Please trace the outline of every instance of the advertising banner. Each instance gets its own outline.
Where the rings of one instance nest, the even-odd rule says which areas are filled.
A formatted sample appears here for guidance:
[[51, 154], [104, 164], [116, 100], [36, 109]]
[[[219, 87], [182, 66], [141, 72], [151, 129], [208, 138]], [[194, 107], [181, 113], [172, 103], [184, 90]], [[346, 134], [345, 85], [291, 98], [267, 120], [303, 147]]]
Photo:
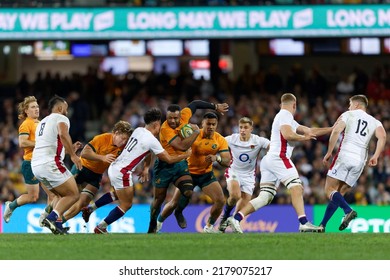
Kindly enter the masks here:
[[[349, 226], [342, 232], [349, 233], [364, 233], [368, 232], [375, 233], [386, 233], [390, 232], [390, 206], [360, 206], [352, 205], [351, 207], [358, 213], [358, 217], [350, 222]], [[328, 223], [326, 227], [326, 232], [340, 232], [338, 229], [342, 221], [344, 213], [340, 207], [335, 213]], [[314, 207], [314, 220], [317, 225], [320, 224], [326, 209], [326, 205], [318, 205]]]
[[[298, 232], [298, 221], [294, 208], [290, 205], [269, 205], [244, 218], [241, 224], [242, 230], [247, 233], [276, 232]], [[342, 233], [383, 232], [390, 232], [390, 206], [360, 206], [352, 205], [353, 209], [358, 212], [358, 217], [351, 222], [348, 228], [347, 227]], [[51, 233], [48, 229], [39, 226], [38, 221], [40, 215], [44, 209], [45, 205], [41, 204], [29, 205], [25, 205], [15, 210], [9, 223], [3, 222], [2, 214], [5, 206], [0, 204], [0, 233]], [[146, 233], [149, 226], [150, 206], [145, 204], [140, 205], [135, 205], [120, 219], [108, 227], [108, 231], [114, 233]], [[184, 210], [184, 214], [187, 220], [187, 229], [180, 229], [173, 214], [164, 221], [161, 233], [178, 232], [202, 232], [209, 216], [211, 206], [207, 205], [190, 205]], [[101, 207], [91, 215], [89, 223], [85, 223], [80, 214], [68, 221], [65, 225], [71, 227], [70, 233], [92, 233], [95, 226], [108, 215], [115, 206], [114, 204]], [[309, 221], [313, 221], [314, 225], [319, 225], [321, 221], [327, 205], [317, 205], [315, 206], [306, 206], [305, 209]], [[327, 225], [326, 232], [340, 232], [338, 228], [343, 218], [344, 214], [342, 210], [338, 209]], [[218, 227], [220, 220], [215, 223], [216, 228]], [[231, 232], [230, 226], [225, 232]]]
[[22, 40], [41, 39], [106, 39], [189, 38], [251, 38], [304, 37], [321, 37], [380, 36], [388, 36], [390, 32], [390, 7], [386, 5], [332, 5], [300, 6], [241, 6], [219, 7], [141, 8], [78, 8], [0, 9], [0, 39], [7, 40], [18, 39]]
[[[292, 206], [278, 206], [270, 205], [246, 217], [241, 223], [242, 228], [244, 232], [298, 232], [298, 221], [295, 211]], [[39, 204], [34, 205], [26, 205], [16, 209], [13, 214], [9, 223], [3, 223], [3, 233], [51, 233], [48, 229], [40, 227], [38, 220], [40, 215], [44, 209], [45, 205]], [[150, 205], [134, 205], [123, 217], [108, 227], [108, 232], [127, 233], [146, 233], [149, 225]], [[173, 214], [165, 221], [161, 232], [202, 232], [209, 216], [211, 206], [196, 206], [190, 205], [185, 209], [184, 214], [187, 220], [188, 227], [183, 230], [178, 225]], [[80, 214], [67, 222], [64, 226], [70, 226], [70, 233], [92, 233], [95, 226], [103, 219], [104, 219], [115, 206], [113, 204], [100, 208], [91, 215], [88, 224], [85, 223]], [[310, 221], [312, 218], [312, 206], [307, 206], [306, 212]], [[215, 225], [217, 229], [219, 223], [219, 219]], [[228, 227], [227, 232], [232, 231]]]
[[[10, 222], [8, 223], [3, 222], [3, 233], [52, 233], [46, 228], [39, 227], [39, 217], [44, 209], [45, 205], [41, 204], [36, 204], [34, 205], [25, 205], [16, 209], [12, 215]], [[136, 205], [120, 219], [108, 227], [108, 232], [127, 233], [143, 233], [147, 232], [149, 220], [149, 205]], [[70, 226], [70, 233], [93, 233], [94, 228], [101, 220], [105, 218], [116, 205], [107, 205], [99, 209], [91, 215], [88, 224], [85, 223], [80, 214], [67, 222], [64, 226]]]
[[[243, 231], [248, 233], [252, 232], [298, 232], [299, 223], [294, 208], [289, 205], [283, 206], [269, 205], [244, 218], [244, 220], [240, 223]], [[171, 215], [163, 224], [162, 232], [202, 232], [208, 220], [211, 206], [188, 206], [183, 213], [187, 220], [187, 228], [183, 230], [178, 226], [174, 215]], [[312, 207], [308, 205], [305, 209], [310, 221], [312, 218]], [[220, 220], [215, 223], [215, 228], [218, 228]], [[225, 232], [231, 232], [230, 226]]]

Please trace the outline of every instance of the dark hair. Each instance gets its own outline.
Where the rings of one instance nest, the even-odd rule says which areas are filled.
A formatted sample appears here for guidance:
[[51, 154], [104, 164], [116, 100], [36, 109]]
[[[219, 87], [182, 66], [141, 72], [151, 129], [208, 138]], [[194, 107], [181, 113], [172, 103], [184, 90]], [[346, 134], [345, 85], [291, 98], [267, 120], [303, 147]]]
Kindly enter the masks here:
[[57, 105], [59, 103], [66, 103], [66, 100], [63, 98], [57, 95], [56, 95], [50, 99], [48, 104], [49, 112], [51, 113], [55, 105]]
[[181, 107], [177, 104], [172, 104], [168, 106], [167, 111], [169, 112], [173, 112], [180, 111], [181, 109]]
[[212, 112], [208, 112], [203, 115], [203, 119], [217, 119], [217, 120], [219, 119], [216, 113]]
[[157, 121], [161, 121], [161, 118], [162, 114], [160, 109], [158, 108], [150, 108], [144, 115], [144, 121], [146, 125], [147, 125], [153, 122]]

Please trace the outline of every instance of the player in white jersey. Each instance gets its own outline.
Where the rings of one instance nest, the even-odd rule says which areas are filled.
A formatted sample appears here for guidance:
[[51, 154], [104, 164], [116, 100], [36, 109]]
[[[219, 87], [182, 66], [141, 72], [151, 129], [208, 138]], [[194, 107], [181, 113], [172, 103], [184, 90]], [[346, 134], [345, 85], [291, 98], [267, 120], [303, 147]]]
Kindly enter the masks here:
[[225, 137], [228, 143], [232, 159], [230, 166], [226, 169], [225, 174], [229, 196], [224, 208], [224, 213], [219, 228], [219, 232], [225, 232], [228, 225], [227, 220], [229, 218], [234, 207], [236, 207], [235, 212], [239, 211], [249, 202], [252, 197], [256, 179], [255, 174], [256, 163], [259, 154], [262, 149], [268, 149], [270, 141], [267, 139], [254, 134], [252, 134], [253, 128], [253, 122], [249, 117], [244, 117], [239, 120], [239, 132]]
[[319, 232], [321, 228], [313, 225], [307, 220], [304, 207], [303, 194], [303, 187], [297, 170], [290, 158], [296, 141], [306, 141], [331, 132], [332, 127], [322, 128], [311, 128], [301, 125], [294, 120], [294, 115], [296, 111], [296, 97], [290, 93], [284, 93], [281, 98], [281, 109], [274, 119], [271, 131], [270, 147], [268, 152], [261, 162], [261, 174], [260, 191], [259, 196], [252, 200], [232, 217], [227, 219], [234, 232], [242, 233], [239, 222], [247, 215], [271, 203], [277, 191], [280, 182], [289, 189], [292, 199], [292, 204], [297, 214], [300, 225], [298, 229], [302, 232]]
[[[107, 233], [107, 227], [120, 218], [131, 208], [134, 194], [134, 190], [132, 178], [132, 173], [139, 164], [153, 151], [157, 158], [170, 164], [178, 162], [185, 159], [192, 153], [190, 149], [186, 153], [176, 156], [171, 156], [161, 145], [156, 137], [160, 131], [161, 123], [161, 111], [157, 108], [152, 108], [146, 112], [144, 116], [145, 128], [141, 127], [135, 129], [121, 154], [110, 166], [108, 170], [109, 177], [119, 201], [118, 206], [113, 209], [106, 218], [97, 225], [93, 231], [97, 234], [103, 234]], [[147, 177], [147, 174], [142, 175]]]
[[320, 225], [324, 230], [328, 221], [339, 207], [343, 209], [345, 215], [339, 228], [340, 231], [348, 227], [350, 221], [357, 217], [357, 213], [348, 204], [343, 197], [348, 190], [355, 185], [364, 169], [368, 156], [368, 151], [370, 140], [374, 134], [377, 139], [376, 148], [375, 152], [368, 161], [368, 166], [376, 166], [378, 158], [383, 150], [386, 143], [386, 133], [382, 123], [367, 113], [368, 99], [363, 95], [354, 95], [350, 100], [349, 111], [343, 113], [339, 119], [331, 134], [328, 146], [328, 150], [323, 160], [324, 165], [329, 167], [329, 161], [341, 133], [342, 137], [340, 142], [338, 151], [334, 157], [327, 174], [325, 189], [326, 194], [330, 199], [322, 221]]
[[49, 102], [49, 107], [50, 115], [41, 120], [37, 128], [35, 137], [36, 141], [31, 162], [32, 170], [37, 179], [48, 189], [61, 197], [53, 208], [51, 212], [43, 221], [43, 225], [48, 228], [55, 234], [66, 234], [62, 226], [61, 218], [64, 212], [70, 208], [77, 200], [79, 196], [77, 185], [75, 179], [65, 165], [63, 161], [66, 152], [69, 154], [71, 159], [78, 169], [81, 169], [81, 161], [75, 152], [82, 144], [78, 142], [72, 145], [72, 140], [69, 134], [70, 123], [67, 117], [66, 118], [68, 105], [64, 98], [55, 95]]

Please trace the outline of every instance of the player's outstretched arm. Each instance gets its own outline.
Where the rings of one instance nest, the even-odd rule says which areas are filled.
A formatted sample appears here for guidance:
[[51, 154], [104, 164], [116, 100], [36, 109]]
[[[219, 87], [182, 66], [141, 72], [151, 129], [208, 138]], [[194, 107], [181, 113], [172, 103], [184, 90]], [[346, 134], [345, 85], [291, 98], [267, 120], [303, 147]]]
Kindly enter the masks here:
[[316, 127], [311, 127], [310, 129], [313, 134], [317, 136], [316, 137], [329, 134], [332, 132], [333, 127], [326, 127], [322, 128]]
[[282, 125], [280, 128], [281, 133], [284, 139], [286, 139], [288, 141], [304, 141], [313, 139], [314, 140], [316, 139], [315, 135], [310, 132], [310, 129], [304, 129], [307, 127], [301, 126], [300, 125], [297, 129], [297, 132], [302, 133], [304, 134], [299, 134], [293, 131], [292, 127], [289, 125]]
[[169, 155], [169, 154], [165, 149], [163, 152], [156, 155], [159, 159], [168, 163], [169, 164], [176, 163], [181, 161], [187, 158], [191, 155], [192, 151], [191, 149], [190, 149], [185, 152], [185, 153], [180, 155], [174, 156]]
[[229, 107], [230, 106], [226, 103], [220, 103], [216, 104], [200, 100], [195, 100], [191, 102], [190, 102], [187, 107], [191, 109], [193, 115], [195, 113], [197, 109], [209, 109], [214, 110], [222, 114], [223, 114], [228, 111]]

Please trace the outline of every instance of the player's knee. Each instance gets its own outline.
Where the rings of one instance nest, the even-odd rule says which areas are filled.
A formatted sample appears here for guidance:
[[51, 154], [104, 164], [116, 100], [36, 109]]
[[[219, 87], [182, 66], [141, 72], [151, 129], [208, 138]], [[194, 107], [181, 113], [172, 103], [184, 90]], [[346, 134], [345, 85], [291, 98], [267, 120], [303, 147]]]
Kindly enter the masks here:
[[184, 197], [185, 196], [187, 198], [191, 198], [191, 197], [193, 193], [193, 191], [191, 190], [187, 190], [182, 193]]
[[50, 201], [54, 201], [52, 200], [56, 199], [57, 196], [53, 193], [49, 191], [50, 192], [46, 195], [48, 195], [48, 200]]
[[295, 177], [293, 178], [291, 178], [285, 181], [284, 184], [285, 185], [287, 189], [294, 190], [302, 189], [300, 190], [303, 191], [303, 186], [302, 182], [299, 178]]
[[172, 200], [170, 201], [166, 204], [167, 209], [168, 208], [169, 209], [173, 209], [177, 208], [178, 204], [178, 201]]
[[84, 188], [81, 193], [80, 197], [80, 201], [84, 204], [84, 203], [88, 203], [94, 198], [95, 194], [90, 190], [86, 188]]
[[73, 203], [77, 202], [80, 196], [78, 192], [76, 193], [72, 193], [69, 197], [72, 199]]
[[241, 194], [237, 193], [233, 193], [229, 194], [229, 202], [233, 205], [235, 205], [241, 197]]
[[214, 205], [218, 208], [223, 208], [223, 207], [225, 204], [225, 198], [223, 197], [217, 197], [214, 202]]
[[177, 188], [180, 190], [181, 194], [188, 198], [190, 198], [192, 195], [194, 187], [193, 184], [192, 180], [183, 180], [178, 183]]
[[258, 197], [254, 199], [250, 202], [254, 209], [257, 210], [264, 206], [265, 206], [271, 203], [273, 199], [276, 194], [276, 187], [272, 185], [262, 185], [260, 188], [260, 192]]
[[32, 194], [28, 194], [29, 203], [33, 203], [37, 202], [38, 198], [39, 198], [39, 194], [38, 193], [34, 193]]
[[132, 201], [124, 201], [126, 202], [121, 202], [120, 205], [120, 209], [124, 212], [128, 211], [132, 206], [133, 205]]

